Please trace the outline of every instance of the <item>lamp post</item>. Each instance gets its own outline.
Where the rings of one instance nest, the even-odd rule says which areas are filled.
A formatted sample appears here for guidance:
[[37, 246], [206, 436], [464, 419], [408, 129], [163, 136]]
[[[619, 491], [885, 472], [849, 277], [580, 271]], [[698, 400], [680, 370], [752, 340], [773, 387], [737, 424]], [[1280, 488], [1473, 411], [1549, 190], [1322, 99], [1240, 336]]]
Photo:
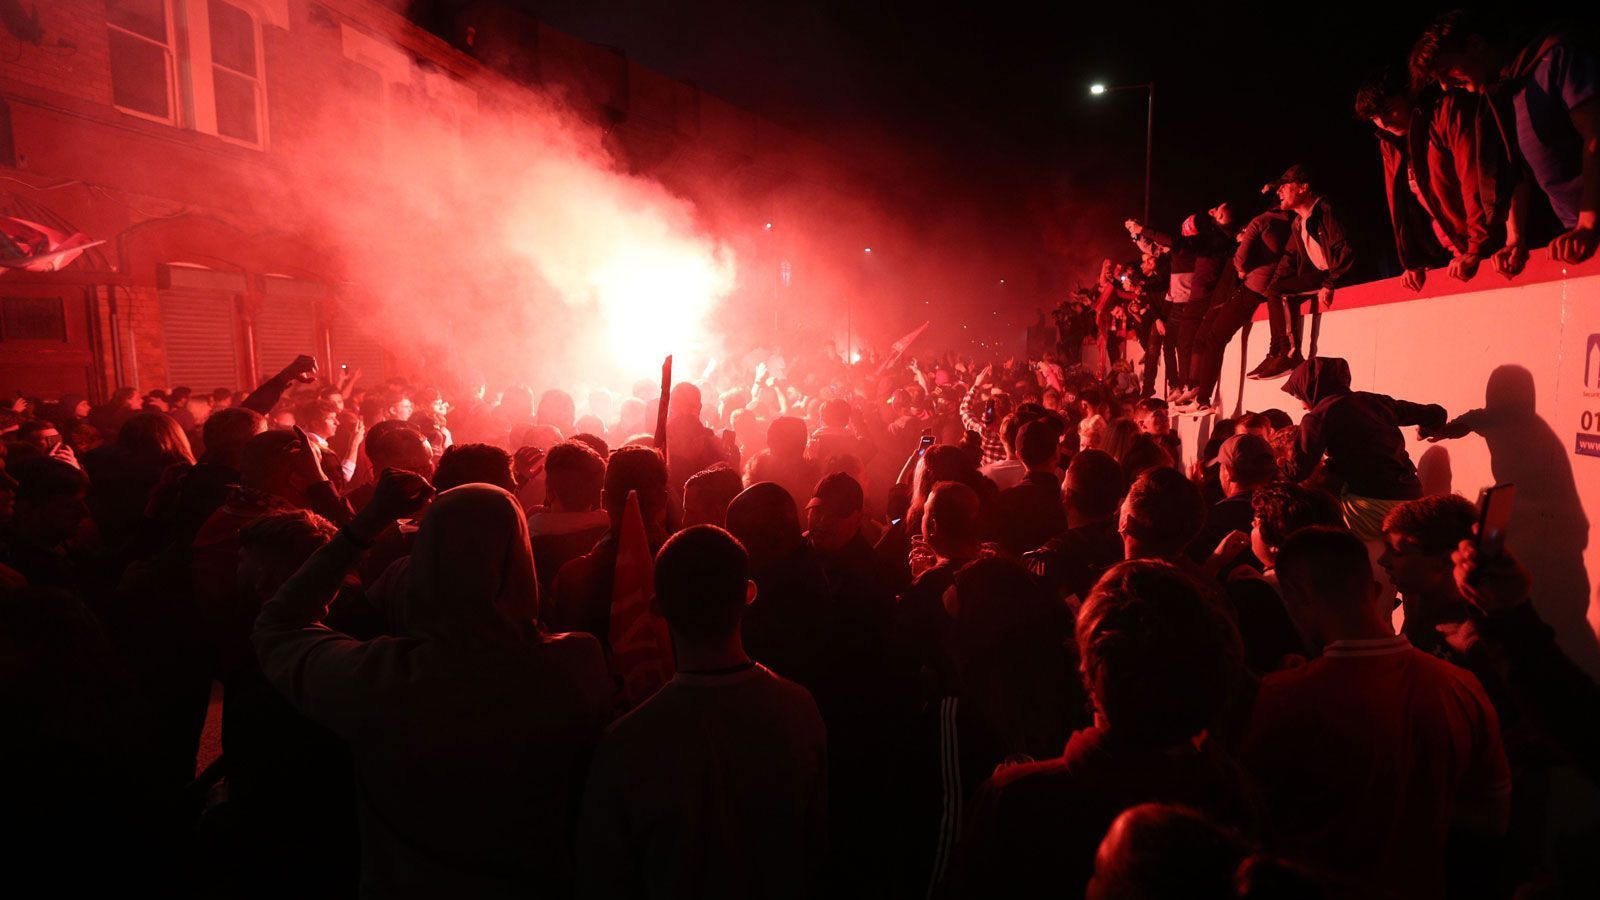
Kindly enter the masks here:
[[1092, 96], [1099, 96], [1109, 93], [1131, 90], [1143, 90], [1147, 92], [1147, 121], [1145, 146], [1144, 209], [1142, 222], [1148, 224], [1150, 220], [1151, 178], [1153, 128], [1153, 113], [1155, 86], [1153, 82], [1110, 86], [1098, 82], [1090, 85], [1089, 91]]
[[[854, 292], [847, 292], [846, 345], [844, 359], [847, 368], [853, 365], [853, 304]], [[863, 249], [863, 260], [868, 261], [872, 260], [873, 249], [869, 246]]]

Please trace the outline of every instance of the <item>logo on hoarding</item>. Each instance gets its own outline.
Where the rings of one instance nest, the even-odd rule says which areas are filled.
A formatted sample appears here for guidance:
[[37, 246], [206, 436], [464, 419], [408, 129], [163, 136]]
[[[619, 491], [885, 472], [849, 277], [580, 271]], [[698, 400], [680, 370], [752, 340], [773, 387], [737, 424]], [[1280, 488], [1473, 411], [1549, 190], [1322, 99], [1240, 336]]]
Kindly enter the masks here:
[[[1585, 408], [1580, 414], [1573, 452], [1577, 455], [1600, 457], [1600, 412]], [[1587, 336], [1584, 356], [1583, 397], [1589, 399], [1600, 398], [1600, 364], [1600, 333], [1594, 333]]]

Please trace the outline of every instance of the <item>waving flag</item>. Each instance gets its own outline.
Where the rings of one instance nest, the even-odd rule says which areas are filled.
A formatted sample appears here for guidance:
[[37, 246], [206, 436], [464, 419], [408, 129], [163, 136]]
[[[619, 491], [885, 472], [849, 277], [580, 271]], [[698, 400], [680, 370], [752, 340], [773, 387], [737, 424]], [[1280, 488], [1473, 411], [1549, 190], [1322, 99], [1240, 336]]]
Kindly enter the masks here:
[[87, 249], [105, 243], [92, 240], [82, 233], [68, 235], [39, 223], [12, 217], [0, 216], [0, 274], [5, 269], [22, 269], [35, 272], [49, 272], [58, 271], [70, 264]]
[[615, 568], [609, 629], [612, 671], [622, 686], [622, 693], [628, 707], [632, 708], [645, 700], [672, 677], [675, 671], [670, 634], [664, 620], [652, 609], [653, 587], [653, 558], [648, 541], [636, 492], [630, 491], [626, 502], [619, 539]]
[[673, 357], [669, 355], [665, 358], [662, 368], [661, 382], [656, 429], [654, 435], [654, 447], [665, 456], [667, 449], [667, 424], [669, 420], [669, 403], [672, 384], [671, 379]]
[[890, 352], [878, 369], [878, 375], [886, 372], [890, 366], [897, 362], [916, 339], [922, 335], [930, 326], [931, 322], [925, 321], [922, 325], [913, 330], [894, 343], [891, 347]]

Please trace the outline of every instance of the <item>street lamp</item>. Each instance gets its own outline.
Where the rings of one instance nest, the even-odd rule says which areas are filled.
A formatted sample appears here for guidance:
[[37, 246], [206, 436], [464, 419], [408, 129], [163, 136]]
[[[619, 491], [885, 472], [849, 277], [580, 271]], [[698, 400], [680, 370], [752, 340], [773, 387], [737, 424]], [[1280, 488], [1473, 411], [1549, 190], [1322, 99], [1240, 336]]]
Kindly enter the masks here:
[[[847, 366], [854, 365], [856, 358], [853, 348], [853, 307], [854, 291], [846, 293], [847, 308], [846, 313], [846, 342], [845, 359]], [[873, 248], [868, 246], [863, 248], [864, 258], [870, 258], [873, 253]]]
[[1147, 121], [1145, 151], [1145, 178], [1143, 223], [1148, 224], [1150, 220], [1151, 174], [1154, 100], [1155, 86], [1153, 82], [1109, 86], [1099, 81], [1090, 85], [1089, 92], [1092, 96], [1099, 96], [1109, 93], [1130, 90], [1143, 90], [1147, 92]]

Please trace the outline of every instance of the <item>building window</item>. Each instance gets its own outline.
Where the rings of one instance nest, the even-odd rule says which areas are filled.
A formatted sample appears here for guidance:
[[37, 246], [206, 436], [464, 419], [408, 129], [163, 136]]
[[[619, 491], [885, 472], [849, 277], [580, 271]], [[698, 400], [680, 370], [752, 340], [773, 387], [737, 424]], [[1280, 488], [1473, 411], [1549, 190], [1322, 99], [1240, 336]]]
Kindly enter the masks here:
[[170, 0], [107, 0], [107, 16], [109, 36], [113, 98], [114, 103], [125, 111], [167, 122], [176, 123], [174, 39]]
[[67, 341], [66, 320], [62, 297], [24, 297], [6, 296], [0, 298], [0, 340]]
[[106, 0], [114, 104], [127, 113], [219, 136], [228, 141], [263, 148], [268, 144], [261, 19], [281, 14], [281, 8], [269, 0]]
[[264, 118], [265, 98], [261, 75], [260, 28], [255, 18], [246, 10], [221, 0], [208, 0], [208, 10], [212, 76], [216, 115], [216, 132], [220, 136], [258, 146], [264, 144]]

